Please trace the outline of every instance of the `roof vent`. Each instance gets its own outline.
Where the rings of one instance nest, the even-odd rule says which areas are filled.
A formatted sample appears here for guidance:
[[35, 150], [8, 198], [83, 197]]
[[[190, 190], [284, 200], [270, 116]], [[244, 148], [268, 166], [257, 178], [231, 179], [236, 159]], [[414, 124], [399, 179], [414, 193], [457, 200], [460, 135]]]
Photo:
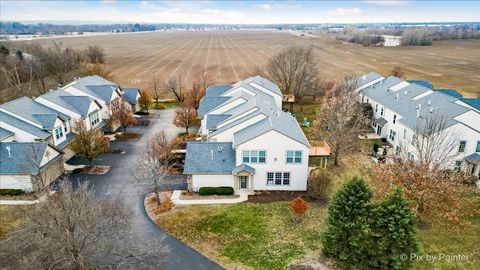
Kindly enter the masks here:
[[362, 78], [362, 80], [366, 80], [366, 75], [363, 75]]
[[428, 100], [428, 106], [431, 106], [431, 100]]
[[417, 118], [421, 117], [420, 116], [420, 110], [418, 107], [416, 110]]
[[430, 107], [430, 113], [433, 113], [434, 109], [433, 107], [434, 106]]
[[213, 160], [214, 155], [213, 150], [211, 150], [211, 158], [212, 162]]
[[405, 96], [409, 93], [408, 92], [406, 89], [404, 92], [404, 96]]
[[8, 153], [8, 156], [11, 157], [11, 147], [10, 146], [6, 146], [6, 149]]
[[419, 104], [418, 107], [419, 110], [421, 110], [421, 104]]
[[217, 150], [218, 148], [218, 152], [220, 152], [220, 154], [223, 150], [223, 146], [218, 146]]
[[399, 98], [399, 94], [397, 92], [395, 99], [398, 100]]

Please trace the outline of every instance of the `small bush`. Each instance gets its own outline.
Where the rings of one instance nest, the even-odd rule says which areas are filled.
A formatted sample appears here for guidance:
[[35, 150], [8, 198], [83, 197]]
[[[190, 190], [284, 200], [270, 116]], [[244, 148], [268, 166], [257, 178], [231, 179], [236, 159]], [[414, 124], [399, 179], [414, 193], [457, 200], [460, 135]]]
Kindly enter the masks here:
[[312, 171], [308, 180], [308, 192], [311, 197], [315, 199], [324, 201], [328, 201], [329, 195], [331, 188], [332, 179], [330, 175], [326, 172], [323, 170], [316, 169], [318, 170]]
[[154, 211], [155, 215], [156, 213], [157, 215], [167, 211], [171, 210], [174, 204], [173, 203], [170, 199], [167, 199], [167, 200], [162, 203], [161, 203], [160, 207], [156, 208]]
[[27, 193], [24, 190], [20, 189], [0, 189], [0, 195], [21, 195]]
[[214, 195], [233, 195], [234, 193], [234, 191], [232, 187], [202, 187], [199, 189], [199, 193], [201, 196]]

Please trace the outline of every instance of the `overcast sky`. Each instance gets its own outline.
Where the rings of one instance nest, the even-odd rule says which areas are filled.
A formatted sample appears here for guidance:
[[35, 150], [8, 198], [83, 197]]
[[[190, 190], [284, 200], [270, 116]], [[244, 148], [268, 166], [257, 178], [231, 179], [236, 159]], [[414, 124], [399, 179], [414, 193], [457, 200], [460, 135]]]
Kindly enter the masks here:
[[480, 1], [321, 1], [317, 2], [309, 1], [174, 1], [117, 1], [113, 0], [95, 1], [20, 1], [0, 0], [0, 21], [70, 21], [115, 22], [184, 23], [221, 23], [244, 24], [293, 23], [351, 23], [374, 22], [437, 22], [480, 21]]

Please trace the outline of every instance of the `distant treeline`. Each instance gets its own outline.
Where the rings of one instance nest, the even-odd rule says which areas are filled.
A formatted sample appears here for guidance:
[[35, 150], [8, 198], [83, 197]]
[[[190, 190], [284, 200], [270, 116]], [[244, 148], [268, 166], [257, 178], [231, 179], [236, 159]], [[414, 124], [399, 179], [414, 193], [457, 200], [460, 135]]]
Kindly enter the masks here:
[[357, 28], [354, 26], [347, 26], [341, 31], [337, 32], [336, 37], [337, 39], [366, 46], [381, 46], [384, 41], [383, 35], [387, 35], [401, 37], [401, 46], [413, 46], [418, 45], [422, 46], [431, 45], [436, 40], [476, 39], [480, 39], [480, 30], [478, 25], [461, 25], [459, 26], [427, 26], [383, 27], [369, 27]]

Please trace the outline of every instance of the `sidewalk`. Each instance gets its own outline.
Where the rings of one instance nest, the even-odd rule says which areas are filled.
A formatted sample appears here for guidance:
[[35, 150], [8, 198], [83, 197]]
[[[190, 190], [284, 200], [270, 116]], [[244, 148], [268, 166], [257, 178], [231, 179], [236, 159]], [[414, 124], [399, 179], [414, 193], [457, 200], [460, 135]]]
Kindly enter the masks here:
[[244, 202], [248, 200], [248, 193], [240, 193], [238, 198], [230, 199], [214, 199], [192, 200], [181, 200], [180, 197], [182, 191], [180, 190], [174, 190], [172, 195], [171, 197], [171, 201], [176, 205], [199, 205], [220, 204], [232, 204], [237, 203]]

